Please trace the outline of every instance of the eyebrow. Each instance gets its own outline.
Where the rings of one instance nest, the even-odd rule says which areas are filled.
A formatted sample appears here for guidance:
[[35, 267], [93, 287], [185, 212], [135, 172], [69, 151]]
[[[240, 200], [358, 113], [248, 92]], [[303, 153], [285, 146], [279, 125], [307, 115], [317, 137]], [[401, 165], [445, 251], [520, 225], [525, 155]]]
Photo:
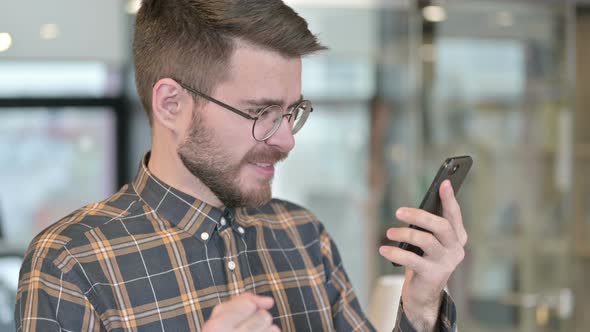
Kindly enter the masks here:
[[[278, 105], [282, 105], [283, 101], [282, 100], [266, 98], [262, 98], [262, 99], [249, 100], [245, 100], [244, 103], [250, 105], [264, 107], [262, 106]], [[300, 95], [300, 98], [295, 102], [291, 104], [287, 107], [289, 109], [296, 106], [298, 104], [304, 100], [303, 95]]]

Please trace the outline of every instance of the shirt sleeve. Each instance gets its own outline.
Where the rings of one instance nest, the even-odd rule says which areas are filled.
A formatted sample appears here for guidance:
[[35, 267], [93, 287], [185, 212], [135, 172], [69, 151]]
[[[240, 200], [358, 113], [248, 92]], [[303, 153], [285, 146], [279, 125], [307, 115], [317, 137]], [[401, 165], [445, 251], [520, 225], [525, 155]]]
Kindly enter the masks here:
[[[363, 312], [347, 275], [342, 265], [341, 257], [335, 244], [325, 229], [321, 225], [320, 239], [322, 255], [327, 279], [326, 286], [330, 300], [333, 317], [334, 328], [338, 331], [376, 331]], [[449, 295], [444, 291], [438, 320], [435, 331], [440, 332], [456, 332], [456, 309], [454, 303]], [[417, 332], [410, 323], [403, 310], [403, 303], [400, 304], [397, 315], [396, 323], [392, 330], [395, 332]]]
[[[434, 331], [439, 332], [457, 332], [456, 311], [455, 305], [449, 294], [444, 291], [440, 309], [438, 320]], [[417, 332], [411, 324], [405, 314], [403, 308], [403, 302], [400, 302], [395, 326], [393, 330], [395, 332]]]
[[80, 289], [72, 275], [64, 273], [50, 261], [42, 258], [28, 256], [21, 267], [15, 310], [15, 323], [18, 332], [39, 331], [106, 331], [100, 320], [98, 315], [87, 297]]
[[347, 275], [342, 265], [341, 257], [335, 244], [323, 226], [320, 226], [320, 242], [322, 258], [325, 270], [326, 280], [326, 288], [330, 302], [333, 319], [334, 329], [337, 331], [376, 331], [363, 312]]

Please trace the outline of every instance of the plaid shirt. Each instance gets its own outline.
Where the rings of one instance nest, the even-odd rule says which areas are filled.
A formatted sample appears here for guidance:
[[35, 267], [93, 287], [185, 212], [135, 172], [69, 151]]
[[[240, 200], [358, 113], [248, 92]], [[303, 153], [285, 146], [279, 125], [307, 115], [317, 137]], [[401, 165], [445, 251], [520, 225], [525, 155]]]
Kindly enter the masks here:
[[[284, 331], [375, 331], [361, 309], [341, 262], [337, 248], [321, 223], [305, 209], [284, 201], [275, 200], [257, 209], [221, 209], [210, 206], [161, 182], [149, 172], [144, 161], [135, 180], [107, 200], [79, 209], [44, 231], [32, 241], [21, 269], [15, 316], [17, 331], [199, 331], [210, 315], [214, 306], [235, 296], [248, 292], [274, 297], [275, 305], [270, 311], [276, 324]], [[440, 319], [440, 331], [450, 331], [456, 309], [445, 294]], [[395, 331], [413, 331], [400, 307]]]

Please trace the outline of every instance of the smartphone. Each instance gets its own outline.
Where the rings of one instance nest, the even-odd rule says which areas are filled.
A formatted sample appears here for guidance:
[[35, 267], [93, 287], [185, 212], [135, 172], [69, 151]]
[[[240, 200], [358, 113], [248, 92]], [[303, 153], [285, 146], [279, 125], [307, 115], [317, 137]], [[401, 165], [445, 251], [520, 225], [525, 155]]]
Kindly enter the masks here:
[[[454, 190], [455, 194], [457, 194], [473, 163], [472, 157], [468, 156], [450, 157], [444, 161], [438, 171], [422, 201], [419, 208], [436, 215], [442, 216], [442, 202], [440, 198], [439, 191], [441, 183], [446, 180], [450, 180], [452, 186]], [[409, 243], [403, 242], [398, 245], [398, 247], [415, 253], [421, 257], [424, 253], [422, 249]], [[413, 225], [408, 227], [427, 232], [428, 231], [420, 227]], [[393, 263], [394, 266], [400, 266], [399, 264]]]

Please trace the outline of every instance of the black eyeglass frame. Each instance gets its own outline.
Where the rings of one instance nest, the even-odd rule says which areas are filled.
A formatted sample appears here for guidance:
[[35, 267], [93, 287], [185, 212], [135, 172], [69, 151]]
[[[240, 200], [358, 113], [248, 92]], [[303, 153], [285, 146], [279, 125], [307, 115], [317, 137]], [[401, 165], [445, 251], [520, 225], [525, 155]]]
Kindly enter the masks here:
[[[256, 123], [260, 116], [256, 116], [254, 117], [245, 112], [238, 109], [227, 104], [208, 95], [197, 90], [177, 79], [172, 79], [175, 81], [186, 90], [194, 94], [218, 105], [234, 113], [254, 122], [252, 126], [252, 135], [255, 140], [260, 141], [265, 141], [274, 135], [280, 127], [282, 121], [273, 127], [274, 128], [262, 138], [258, 139], [255, 134], [255, 129]], [[292, 110], [282, 115], [283, 118], [287, 117], [289, 124], [294, 110], [304, 103], [310, 103], [310, 108], [302, 125], [292, 134], [296, 134], [306, 121], [310, 113], [314, 111], [311, 105], [311, 101], [303, 99], [296, 104], [292, 109]], [[261, 114], [267, 109], [274, 107], [284, 108], [279, 105], [269, 105], [259, 110], [258, 113]]]

